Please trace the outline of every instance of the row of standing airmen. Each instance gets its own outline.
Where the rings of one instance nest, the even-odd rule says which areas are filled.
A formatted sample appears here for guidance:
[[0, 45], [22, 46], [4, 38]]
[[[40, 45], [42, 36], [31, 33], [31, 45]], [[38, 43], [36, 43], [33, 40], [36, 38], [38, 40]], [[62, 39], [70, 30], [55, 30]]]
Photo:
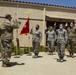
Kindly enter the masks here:
[[[69, 51], [68, 49], [69, 53], [68, 57], [72, 57], [73, 59], [74, 55], [74, 48], [76, 40], [76, 32], [75, 25], [71, 22], [69, 26], [66, 22], [65, 28], [64, 25], [62, 23], [59, 25], [59, 29], [56, 29], [56, 24], [54, 25], [54, 29], [51, 25], [49, 29], [49, 30], [44, 33], [48, 36], [47, 39], [47, 44], [49, 52], [49, 54], [53, 55], [55, 43], [57, 43], [57, 45], [59, 60], [57, 61], [63, 62], [64, 61], [65, 51], [66, 44], [69, 48], [68, 47]], [[36, 28], [35, 32], [32, 28], [30, 33], [33, 35], [32, 40], [32, 44], [34, 49], [34, 53], [36, 55], [32, 57], [37, 58], [39, 53], [39, 46], [42, 38], [42, 34], [40, 30], [39, 29], [39, 25], [37, 25]]]
[[[48, 35], [47, 41], [48, 49], [50, 54], [53, 54], [54, 48], [54, 44], [56, 40], [57, 44], [58, 50], [59, 61], [63, 61], [63, 60], [65, 53], [64, 54], [65, 50], [65, 46], [68, 41], [70, 48], [69, 52], [70, 56], [72, 56], [73, 58], [74, 48], [75, 43], [76, 29], [74, 27], [73, 23], [71, 23], [69, 28], [66, 29], [68, 30], [64, 29], [63, 24], [60, 24], [59, 28], [60, 29], [56, 30], [54, 25], [54, 29], [53, 27], [50, 27], [50, 30], [46, 32], [46, 35]], [[10, 66], [10, 63], [9, 63], [11, 56], [12, 48], [13, 44], [12, 46], [13, 34], [13, 30], [19, 28], [20, 22], [16, 22], [12, 20], [12, 18], [10, 14], [6, 14], [8, 15], [5, 15], [5, 19], [1, 25], [0, 26], [0, 48], [2, 56], [2, 67], [6, 67]], [[39, 28], [39, 24], [38, 26], [37, 24], [35, 30], [31, 29], [30, 34], [32, 34], [32, 44], [34, 51], [34, 56], [32, 57], [37, 58], [38, 58], [39, 51], [39, 47], [42, 39], [42, 33]]]

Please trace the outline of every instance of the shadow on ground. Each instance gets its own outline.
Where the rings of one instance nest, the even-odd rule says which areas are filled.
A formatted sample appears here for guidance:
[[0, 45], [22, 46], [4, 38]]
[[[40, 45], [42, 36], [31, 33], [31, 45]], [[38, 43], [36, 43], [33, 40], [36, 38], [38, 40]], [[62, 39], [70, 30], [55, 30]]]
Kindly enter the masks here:
[[10, 68], [11, 67], [18, 65], [25, 65], [25, 63], [21, 63], [13, 62], [8, 63], [10, 64]]
[[43, 58], [43, 56], [38, 56], [38, 58]]
[[55, 53], [51, 54], [52, 53], [48, 53], [48, 55], [57, 55]]
[[33, 55], [33, 58], [43, 58], [43, 56], [34, 57]]
[[75, 54], [73, 57], [68, 55], [65, 56], [71, 58], [72, 58], [76, 57]]

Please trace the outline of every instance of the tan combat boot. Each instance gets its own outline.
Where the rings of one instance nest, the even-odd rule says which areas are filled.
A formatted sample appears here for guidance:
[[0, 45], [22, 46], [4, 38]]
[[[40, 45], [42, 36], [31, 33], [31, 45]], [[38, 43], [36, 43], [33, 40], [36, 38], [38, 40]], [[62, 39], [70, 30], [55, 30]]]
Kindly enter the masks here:
[[8, 67], [8, 65], [4, 62], [2, 62], [2, 67]]
[[74, 58], [74, 55], [71, 55], [72, 58]]

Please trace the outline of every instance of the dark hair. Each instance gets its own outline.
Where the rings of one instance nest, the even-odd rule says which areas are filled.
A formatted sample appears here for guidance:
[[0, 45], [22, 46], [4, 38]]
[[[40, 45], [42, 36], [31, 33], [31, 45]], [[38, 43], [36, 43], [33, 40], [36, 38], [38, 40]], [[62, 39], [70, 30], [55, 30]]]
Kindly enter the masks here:
[[12, 18], [10, 14], [6, 14], [5, 17], [5, 19], [8, 19], [10, 16]]

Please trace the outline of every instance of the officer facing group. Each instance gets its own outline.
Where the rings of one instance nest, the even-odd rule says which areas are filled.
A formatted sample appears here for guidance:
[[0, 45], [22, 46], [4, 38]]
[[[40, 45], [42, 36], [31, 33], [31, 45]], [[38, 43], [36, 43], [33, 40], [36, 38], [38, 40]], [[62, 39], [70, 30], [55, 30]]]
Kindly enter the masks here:
[[12, 23], [12, 20], [11, 22], [12, 18], [10, 14], [7, 14], [5, 17], [5, 18], [4, 22], [0, 25], [0, 32], [1, 38], [0, 36], [1, 40], [1, 46], [2, 60], [2, 67], [6, 67], [10, 66], [9, 62], [11, 57], [12, 47], [13, 33], [13, 29], [20, 27], [16, 24], [20, 24], [18, 23], [15, 24], [14, 20]]

